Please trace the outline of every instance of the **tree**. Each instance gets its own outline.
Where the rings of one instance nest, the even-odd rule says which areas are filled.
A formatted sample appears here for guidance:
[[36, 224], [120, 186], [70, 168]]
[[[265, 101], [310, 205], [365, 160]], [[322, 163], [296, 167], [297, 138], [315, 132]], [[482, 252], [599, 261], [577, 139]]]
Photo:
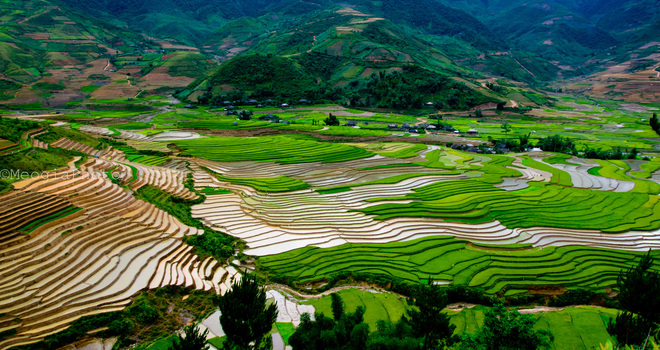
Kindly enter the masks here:
[[251, 118], [253, 114], [253, 112], [248, 110], [243, 110], [239, 112], [239, 119], [242, 120], [251, 120]]
[[336, 293], [332, 293], [331, 296], [331, 306], [334, 319], [336, 321], [340, 320], [342, 318], [344, 311], [344, 305], [342, 300], [340, 296]]
[[508, 311], [501, 302], [485, 313], [484, 325], [474, 334], [465, 335], [459, 349], [500, 350], [534, 350], [546, 347], [553, 341], [553, 335], [547, 330], [534, 330], [534, 325], [536, 321], [533, 316], [521, 314], [516, 310]]
[[227, 336], [226, 349], [262, 349], [270, 346], [270, 337], [267, 337], [277, 316], [277, 308], [274, 303], [266, 307], [266, 291], [260, 287], [254, 276], [246, 274], [238, 281], [233, 284], [232, 289], [216, 299], [221, 312], [220, 321]]
[[420, 285], [414, 301], [420, 310], [414, 310], [410, 312], [411, 318], [411, 325], [417, 337], [423, 338], [423, 345], [422, 349], [434, 349], [439, 346], [441, 347], [450, 342], [450, 340], [456, 327], [455, 325], [451, 325], [449, 316], [441, 311], [446, 307], [448, 300], [445, 291], [436, 285], [429, 284], [427, 285]]
[[654, 264], [654, 260], [651, 256], [651, 250], [641, 258], [637, 266], [621, 272], [617, 280], [617, 284], [620, 292], [617, 298], [621, 304], [622, 308], [629, 311], [640, 315], [649, 321], [654, 322], [660, 322], [660, 273], [651, 269]]
[[[326, 316], [322, 313], [316, 313], [314, 322], [308, 313], [301, 316], [301, 323], [294, 333], [289, 339], [290, 344], [294, 350], [338, 349], [352, 349], [359, 350], [366, 349], [369, 336], [369, 326], [365, 323], [363, 317], [366, 310], [361, 306], [357, 307], [355, 313], [347, 313], [343, 312], [343, 303], [340, 297], [335, 292], [336, 297], [332, 297], [332, 307], [335, 318], [334, 320]], [[342, 311], [337, 311], [341, 305]]]
[[617, 284], [620, 293], [617, 298], [625, 312], [617, 315], [616, 319], [611, 319], [607, 330], [616, 338], [619, 343], [630, 344], [640, 344], [650, 333], [652, 329], [660, 320], [660, 273], [651, 269], [654, 263], [650, 251], [642, 257], [637, 265], [625, 271], [622, 270], [617, 280]]
[[209, 332], [208, 329], [203, 332], [200, 331], [197, 325], [189, 325], [184, 328], [183, 336], [181, 333], [174, 341], [171, 347], [169, 347], [169, 350], [207, 350], [209, 347], [206, 340]]
[[564, 138], [557, 134], [555, 135], [546, 137], [538, 140], [537, 147], [538, 147], [545, 151], [553, 152], [568, 153], [572, 153], [575, 149], [575, 145], [568, 137]]
[[512, 130], [511, 126], [508, 122], [504, 122], [506, 123], [501, 124], [501, 128], [505, 134], [505, 136]]
[[653, 113], [653, 115], [651, 119], [650, 120], [650, 125], [652, 129], [656, 132], [656, 134], [660, 135], [660, 121], [658, 120], [657, 113]]
[[336, 116], [330, 113], [328, 119], [327, 117], [324, 121], [327, 126], [336, 126], [340, 125], [340, 123]]
[[518, 146], [519, 148], [515, 150], [517, 151], [526, 151], [529, 146], [531, 146], [530, 140], [531, 134], [532, 133], [529, 133], [519, 136], [519, 144]]
[[377, 330], [371, 335], [367, 345], [367, 350], [418, 350], [422, 339], [413, 337], [413, 330], [409, 320], [404, 315], [398, 322], [394, 323], [390, 321], [378, 321], [377, 326]]

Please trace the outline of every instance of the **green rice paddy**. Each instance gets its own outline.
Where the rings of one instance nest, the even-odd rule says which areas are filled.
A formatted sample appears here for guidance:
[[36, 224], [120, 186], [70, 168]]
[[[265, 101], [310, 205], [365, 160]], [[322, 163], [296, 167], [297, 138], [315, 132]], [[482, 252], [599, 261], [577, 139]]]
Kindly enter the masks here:
[[149, 156], [138, 154], [127, 154], [126, 157], [129, 161], [141, 164], [152, 166], [156, 166], [161, 165], [170, 161], [170, 157]]
[[330, 163], [365, 158], [373, 155], [373, 153], [359, 148], [341, 144], [319, 142], [312, 139], [293, 137], [285, 135], [254, 138], [226, 137], [214, 137], [199, 139], [176, 141], [177, 146], [184, 149], [181, 155], [185, 155], [218, 161], [273, 161], [284, 164], [316, 162]]
[[220, 175], [215, 175], [220, 181], [224, 181], [239, 185], [249, 186], [259, 191], [276, 193], [277, 192], [286, 192], [305, 189], [311, 187], [306, 183], [283, 175], [278, 177], [270, 178], [256, 178], [252, 179], [248, 178], [233, 178]]
[[529, 246], [514, 249], [490, 248], [485, 245], [478, 245], [446, 236], [433, 236], [410, 241], [381, 244], [346, 244], [330, 248], [306, 247], [283, 253], [260, 258], [260, 266], [266, 270], [303, 283], [329, 278], [341, 272], [383, 274], [418, 284], [423, 279], [431, 278], [456, 284], [482, 288], [489, 294], [507, 293], [507, 295], [526, 292], [529, 286], [563, 285], [568, 288], [585, 288], [597, 290], [615, 285], [619, 272], [635, 263], [642, 253], [636, 253], [589, 247], [573, 246], [534, 248]]
[[[410, 204], [381, 204], [362, 209], [363, 212], [382, 220], [394, 217], [429, 217], [440, 218], [450, 221], [478, 223], [498, 220], [509, 228], [521, 228], [539, 226], [580, 229], [599, 229], [605, 232], [620, 232], [632, 230], [651, 230], [660, 228], [660, 207], [657, 196], [644, 193], [625, 192], [620, 193], [571, 188], [539, 182], [529, 182], [530, 189], [515, 191], [506, 191], [477, 180], [463, 180], [442, 182], [415, 189], [413, 193], [399, 199], [414, 199]], [[387, 200], [398, 199], [389, 197]]]

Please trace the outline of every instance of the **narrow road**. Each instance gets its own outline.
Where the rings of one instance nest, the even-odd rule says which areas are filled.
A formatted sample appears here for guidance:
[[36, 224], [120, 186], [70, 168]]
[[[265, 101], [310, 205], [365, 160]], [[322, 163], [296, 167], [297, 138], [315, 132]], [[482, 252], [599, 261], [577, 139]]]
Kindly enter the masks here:
[[286, 285], [280, 284], [270, 284], [266, 285], [266, 289], [279, 290], [285, 291], [290, 294], [298, 298], [305, 299], [318, 299], [324, 296], [326, 296], [342, 290], [349, 289], [357, 289], [365, 291], [372, 291], [385, 292], [395, 294], [400, 297], [406, 297], [392, 292], [379, 287], [372, 286], [366, 285], [346, 285], [335, 287], [321, 293], [315, 294], [305, 294], [290, 287]]

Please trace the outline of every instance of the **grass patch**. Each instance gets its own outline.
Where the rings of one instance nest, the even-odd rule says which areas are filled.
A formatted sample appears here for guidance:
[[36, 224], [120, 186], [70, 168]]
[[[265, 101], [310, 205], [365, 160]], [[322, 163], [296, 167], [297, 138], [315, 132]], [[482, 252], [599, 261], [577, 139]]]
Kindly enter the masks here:
[[278, 331], [282, 337], [284, 341], [285, 345], [290, 345], [289, 343], [289, 339], [291, 336], [295, 331], [294, 327], [292, 323], [288, 323], [276, 322], [275, 325]]
[[131, 130], [148, 129], [150, 128], [154, 125], [150, 123], [140, 122], [131, 122], [133, 123], [128, 123], [112, 125], [113, 128], [123, 130]]
[[206, 195], [213, 195], [226, 194], [231, 193], [231, 191], [226, 189], [218, 188], [206, 187], [200, 191], [202, 193]]
[[215, 347], [217, 349], [222, 349], [224, 348], [224, 344], [226, 341], [226, 336], [221, 336], [223, 337], [214, 337], [208, 340], [208, 343]]

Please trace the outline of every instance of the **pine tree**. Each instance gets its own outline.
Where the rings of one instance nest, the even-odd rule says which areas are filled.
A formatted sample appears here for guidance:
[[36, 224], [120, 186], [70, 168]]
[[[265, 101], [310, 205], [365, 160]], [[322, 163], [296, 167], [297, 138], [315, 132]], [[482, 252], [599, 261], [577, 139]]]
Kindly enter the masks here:
[[206, 350], [210, 347], [207, 344], [207, 336], [209, 331], [200, 332], [198, 326], [194, 325], [185, 326], [183, 334], [186, 336], [179, 335], [178, 339], [175, 339], [172, 345], [168, 350]]
[[618, 342], [628, 344], [640, 344], [660, 321], [660, 273], [652, 269], [654, 262], [650, 251], [642, 257], [636, 266], [620, 273], [617, 283], [620, 292], [617, 298], [625, 312], [618, 315], [615, 320], [611, 319], [607, 330], [616, 337]]
[[260, 287], [254, 276], [245, 274], [241, 279], [233, 284], [232, 289], [216, 300], [221, 312], [220, 321], [227, 338], [227, 348], [238, 349], [256, 349], [267, 348], [270, 344], [268, 335], [277, 316], [277, 308], [274, 303], [266, 307], [266, 291]]
[[420, 285], [415, 300], [415, 304], [419, 309], [410, 312], [411, 318], [411, 325], [417, 336], [423, 339], [423, 345], [422, 349], [434, 349], [447, 343], [451, 338], [456, 327], [455, 325], [450, 324], [449, 316], [441, 311], [447, 306], [448, 299], [445, 292], [437, 286], [432, 284], [428, 285]]
[[333, 293], [332, 295], [331, 293], [331, 305], [333, 316], [335, 321], [339, 321], [342, 317], [344, 312], [344, 306], [343, 302], [341, 298], [337, 293]]
[[651, 119], [650, 120], [650, 125], [652, 129], [656, 132], [656, 134], [660, 135], [660, 121], [658, 120], [657, 113], [653, 113], [653, 115]]

